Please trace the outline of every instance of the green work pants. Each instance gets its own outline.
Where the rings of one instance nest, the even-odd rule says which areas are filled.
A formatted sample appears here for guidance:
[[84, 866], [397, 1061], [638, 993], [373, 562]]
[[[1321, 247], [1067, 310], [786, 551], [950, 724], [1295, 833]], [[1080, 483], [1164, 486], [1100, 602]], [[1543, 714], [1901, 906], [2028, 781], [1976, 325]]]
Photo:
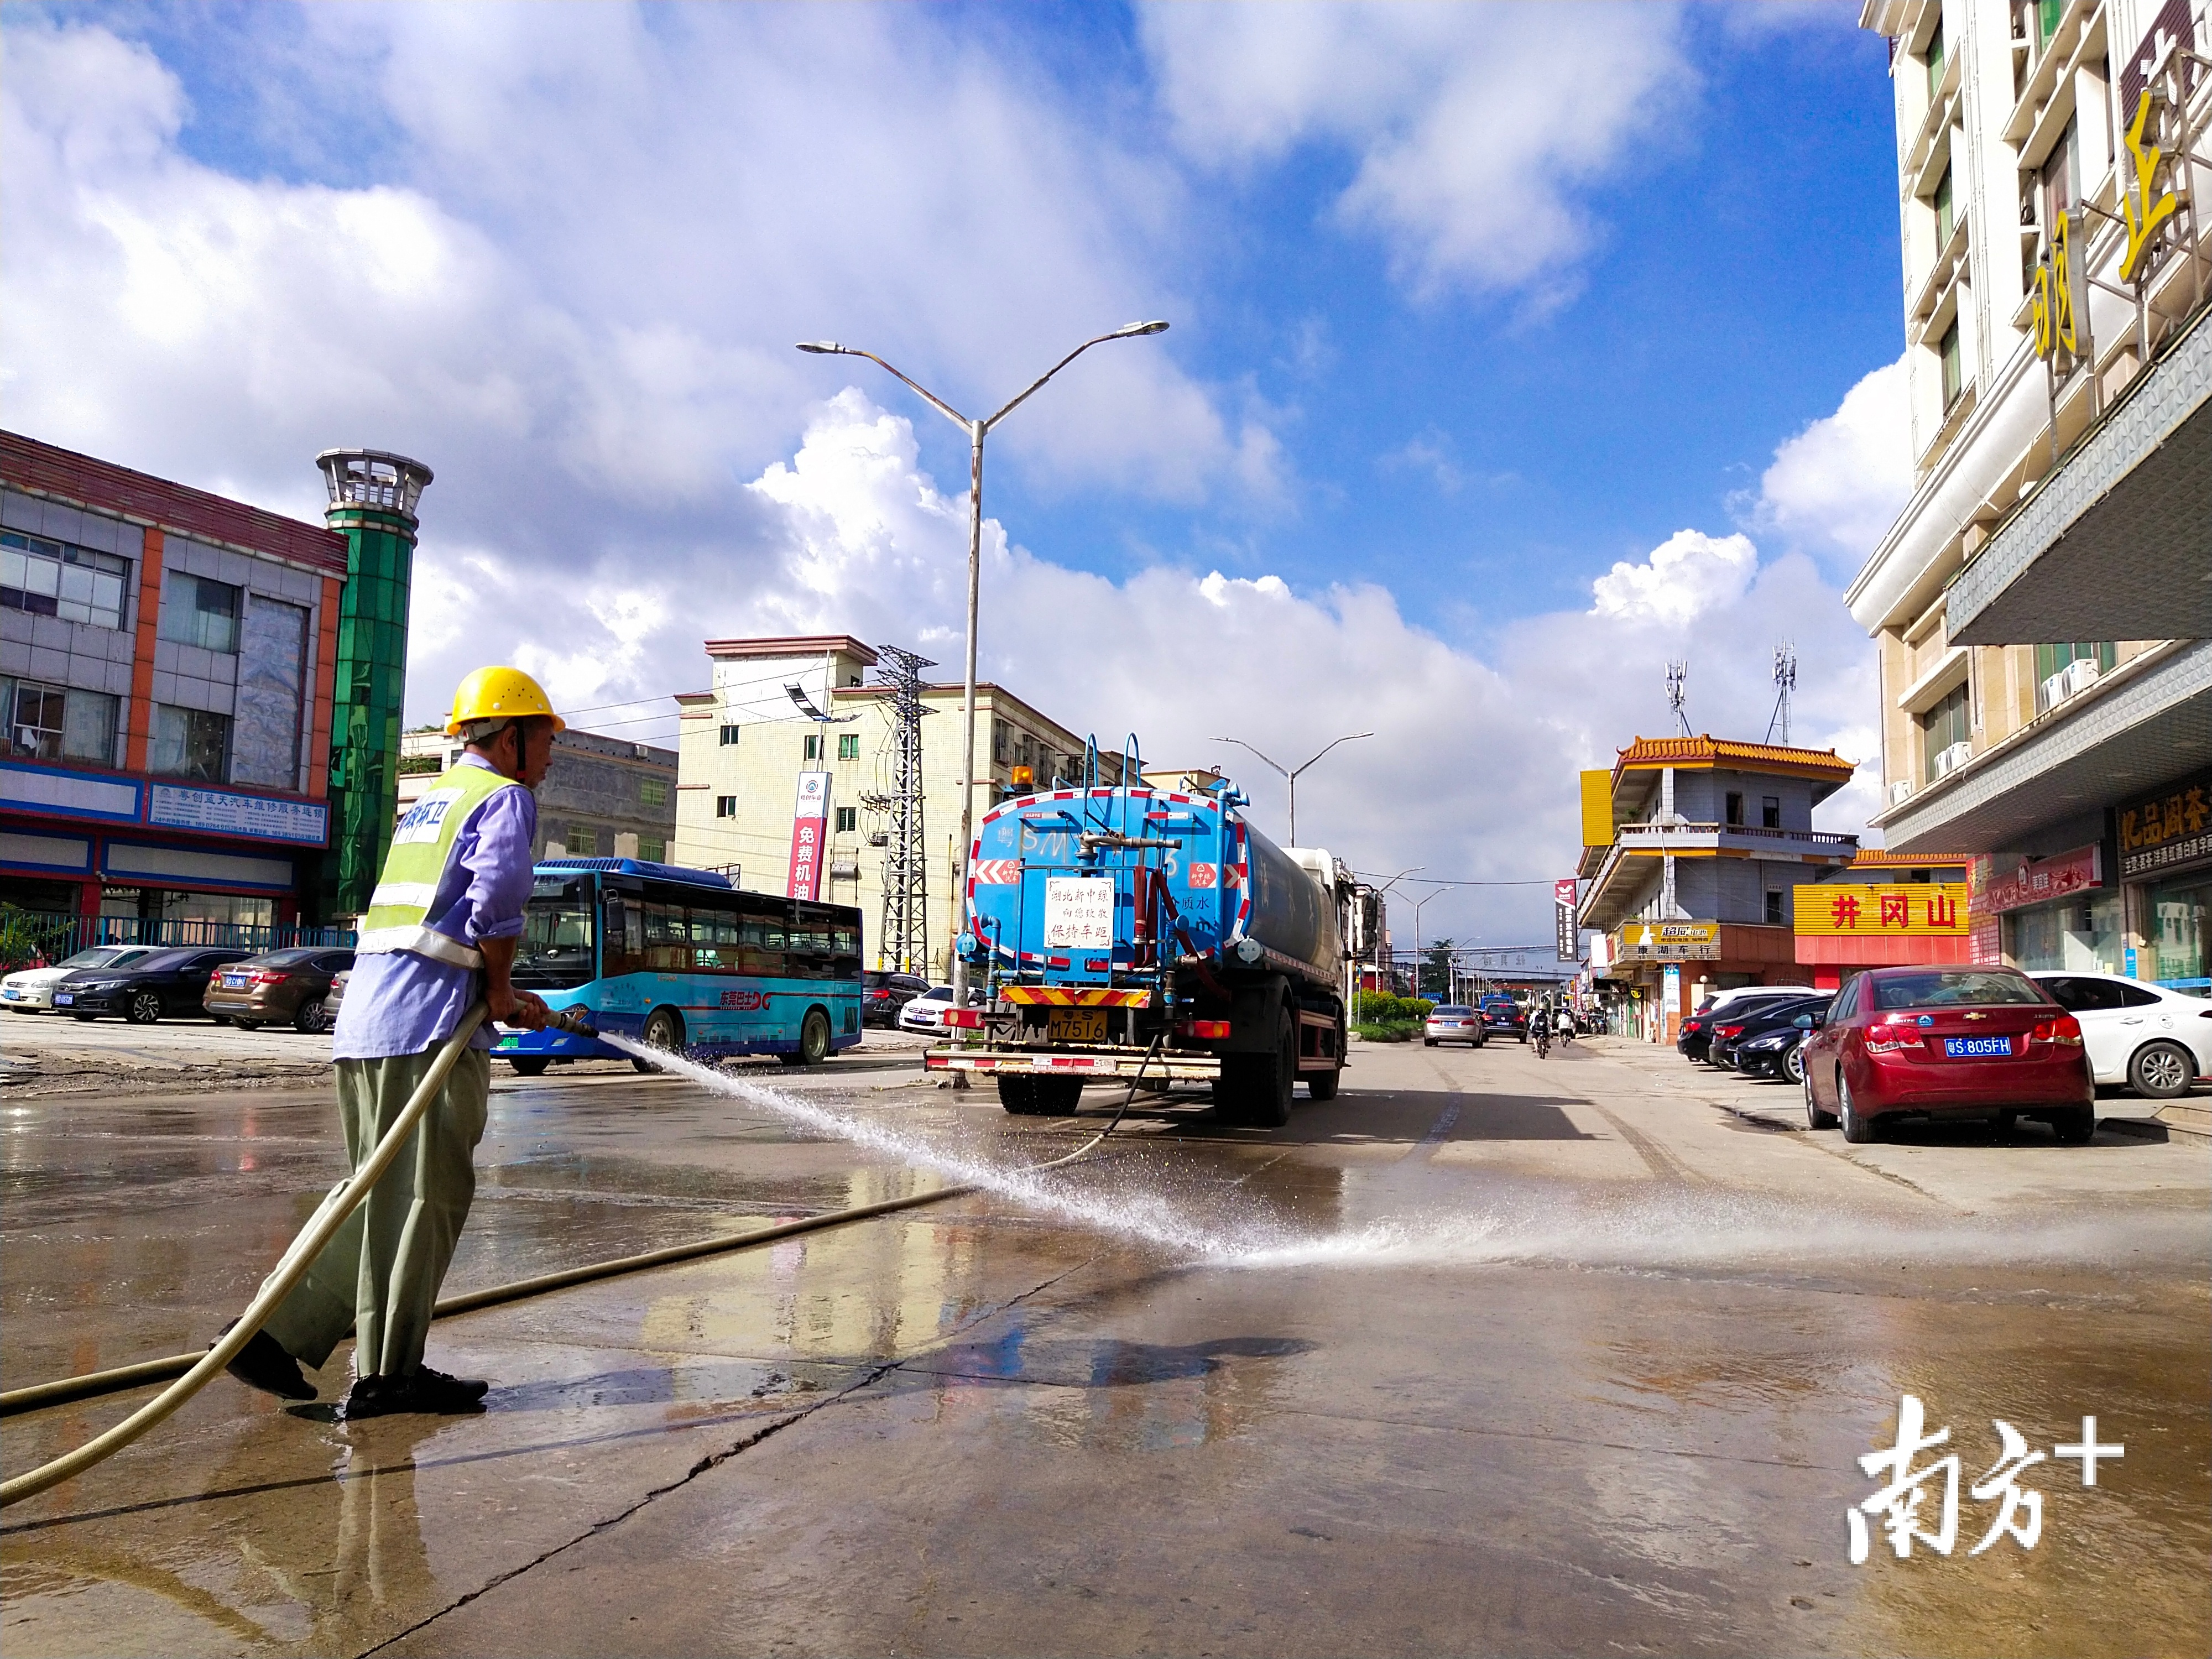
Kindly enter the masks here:
[[[319, 1369], [350, 1329], [356, 1335], [356, 1371], [361, 1376], [410, 1375], [421, 1365], [434, 1303], [471, 1203], [475, 1182], [472, 1154], [486, 1125], [490, 1065], [486, 1050], [464, 1049], [413, 1134], [366, 1199], [341, 1227], [264, 1328], [295, 1359]], [[408, 1056], [336, 1061], [337, 1089], [350, 1161], [358, 1169], [406, 1105], [438, 1052], [434, 1048]]]

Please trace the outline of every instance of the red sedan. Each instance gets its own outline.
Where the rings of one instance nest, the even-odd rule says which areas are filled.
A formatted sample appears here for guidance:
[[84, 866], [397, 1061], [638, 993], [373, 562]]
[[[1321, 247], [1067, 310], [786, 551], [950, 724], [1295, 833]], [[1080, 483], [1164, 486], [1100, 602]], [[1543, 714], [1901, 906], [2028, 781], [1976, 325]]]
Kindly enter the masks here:
[[2062, 1145], [2086, 1144], [2095, 1128], [2094, 1085], [2079, 1023], [2024, 974], [2001, 967], [1928, 967], [1872, 969], [1850, 979], [1802, 1048], [1808, 1123], [1815, 1129], [1841, 1123], [1849, 1142], [1874, 1141], [1883, 1120], [1907, 1115], [1936, 1118], [1994, 1117], [2007, 1127], [2020, 1115], [2045, 1118]]

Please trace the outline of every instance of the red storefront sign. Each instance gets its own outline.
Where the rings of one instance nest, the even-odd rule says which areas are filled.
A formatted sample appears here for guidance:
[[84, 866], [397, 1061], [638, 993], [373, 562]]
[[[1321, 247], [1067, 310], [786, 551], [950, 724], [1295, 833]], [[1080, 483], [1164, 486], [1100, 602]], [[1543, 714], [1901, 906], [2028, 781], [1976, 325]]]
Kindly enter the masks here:
[[817, 896], [830, 804], [830, 775], [823, 772], [803, 772], [799, 776], [786, 895], [811, 901]]
[[1994, 915], [2062, 898], [2072, 893], [2101, 888], [2101, 848], [2093, 845], [2048, 858], [2027, 860], [2008, 873], [1992, 872], [1973, 905], [1977, 912]]

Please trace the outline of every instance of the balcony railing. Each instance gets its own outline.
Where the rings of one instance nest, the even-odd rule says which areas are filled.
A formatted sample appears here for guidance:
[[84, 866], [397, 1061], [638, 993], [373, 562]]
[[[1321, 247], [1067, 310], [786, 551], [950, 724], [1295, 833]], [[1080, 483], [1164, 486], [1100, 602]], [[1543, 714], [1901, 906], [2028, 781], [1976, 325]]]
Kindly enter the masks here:
[[1648, 854], [1692, 848], [1705, 843], [1738, 838], [1780, 842], [1823, 852], [1846, 853], [1856, 851], [1859, 842], [1856, 835], [1794, 829], [1717, 823], [1679, 822], [1672, 824], [1643, 823], [1620, 825], [1615, 836], [1620, 848]]
[[78, 951], [99, 946], [135, 945], [182, 947], [231, 947], [261, 952], [295, 947], [347, 947], [356, 942], [354, 930], [31, 912], [0, 907], [0, 966], [9, 969], [58, 962]]

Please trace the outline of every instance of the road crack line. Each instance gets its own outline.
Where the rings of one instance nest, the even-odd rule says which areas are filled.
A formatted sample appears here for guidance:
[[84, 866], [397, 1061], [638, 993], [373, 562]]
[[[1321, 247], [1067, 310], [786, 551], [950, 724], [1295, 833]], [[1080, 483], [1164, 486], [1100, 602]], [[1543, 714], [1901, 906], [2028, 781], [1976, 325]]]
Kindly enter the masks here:
[[[702, 1457], [678, 1478], [647, 1492], [630, 1505], [513, 1568], [493, 1576], [483, 1583], [359, 1653], [357, 1659], [368, 1659], [574, 1547], [625, 1522], [656, 1500], [682, 1488], [774, 1436], [866, 1389], [922, 1356], [918, 1354], [877, 1365], [848, 1385], [801, 1409], [768, 1423], [723, 1449]], [[997, 1305], [982, 1310], [947, 1334], [939, 1346], [956, 1340], [976, 1325], [1030, 1301], [1096, 1261], [1095, 1255]]]

